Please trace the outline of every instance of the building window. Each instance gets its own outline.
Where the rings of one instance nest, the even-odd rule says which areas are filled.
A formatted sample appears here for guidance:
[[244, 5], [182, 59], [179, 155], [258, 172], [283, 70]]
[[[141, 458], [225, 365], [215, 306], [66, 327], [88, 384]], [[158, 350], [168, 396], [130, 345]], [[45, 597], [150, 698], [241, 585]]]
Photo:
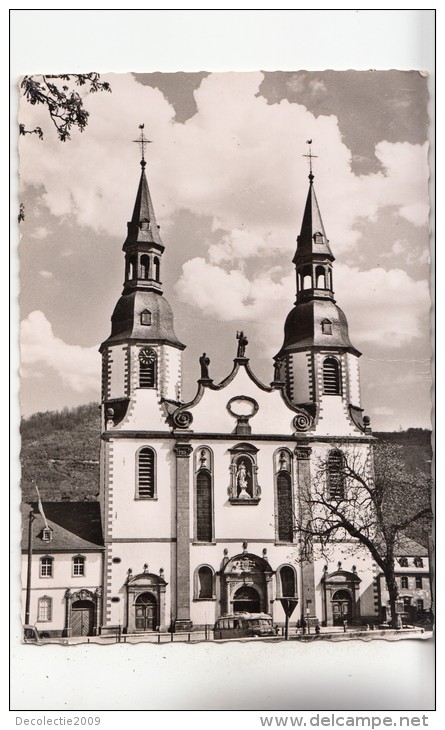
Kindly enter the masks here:
[[40, 560], [40, 577], [53, 577], [53, 557], [42, 557]]
[[281, 589], [281, 597], [286, 598], [293, 598], [297, 595], [296, 592], [296, 586], [295, 573], [294, 569], [290, 566], [283, 566], [279, 572], [280, 584], [279, 588]]
[[416, 576], [415, 579], [415, 587], [419, 589], [421, 589], [423, 585], [422, 576]]
[[85, 558], [81, 556], [75, 556], [72, 563], [73, 569], [73, 576], [84, 576], [85, 574]]
[[141, 325], [148, 326], [152, 325], [152, 315], [150, 311], [149, 310], [145, 310], [141, 312]]
[[289, 473], [282, 471], [277, 476], [277, 536], [279, 541], [286, 542], [293, 542], [293, 524], [292, 501], [292, 487], [291, 476]]
[[324, 267], [322, 266], [317, 266], [315, 270], [315, 274], [316, 288], [322, 289], [326, 289], [326, 272]]
[[322, 333], [328, 335], [332, 335], [332, 323], [329, 319], [325, 319], [321, 321]]
[[156, 496], [155, 489], [155, 454], [154, 450], [148, 447], [145, 447], [140, 449], [137, 455], [137, 499], [151, 499]]
[[417, 598], [416, 603], [417, 612], [420, 613], [424, 611], [424, 603], [423, 599], [418, 599]]
[[401, 589], [408, 589], [408, 577], [406, 576], [402, 576], [401, 579]]
[[152, 388], [156, 387], [156, 374], [157, 356], [155, 351], [151, 348], [142, 348], [139, 353], [139, 386], [142, 388]]
[[323, 390], [324, 394], [333, 395], [340, 395], [340, 368], [339, 363], [335, 358], [329, 357], [323, 361]]
[[320, 231], [316, 231], [313, 236], [314, 240], [314, 242], [318, 244], [322, 244], [323, 242], [323, 235]]
[[343, 499], [345, 495], [345, 477], [344, 473], [345, 459], [343, 454], [341, 451], [335, 450], [336, 451], [331, 451], [328, 457], [327, 472], [328, 490], [330, 499], [336, 500]]
[[405, 557], [401, 557], [398, 562], [401, 567], [408, 567], [408, 559]]
[[149, 267], [150, 263], [148, 254], [143, 254], [145, 255], [142, 255], [140, 260], [141, 270], [141, 278], [145, 280], [149, 279]]
[[418, 557], [414, 558], [414, 566], [419, 568], [423, 568], [424, 566], [423, 560], [421, 557]]
[[48, 596], [44, 596], [38, 599], [38, 622], [47, 622], [52, 620], [52, 599]]
[[51, 528], [44, 528], [42, 532], [42, 540], [48, 542], [52, 540], [52, 532]]
[[214, 584], [214, 574], [212, 569], [208, 566], [201, 566], [198, 570], [197, 576], [198, 582], [196, 594], [196, 598], [201, 599], [213, 599], [214, 597], [213, 582]]
[[196, 498], [197, 502], [196, 509], [196, 540], [202, 542], [212, 542], [212, 481], [210, 473], [206, 470], [200, 470], [197, 475], [196, 482]]

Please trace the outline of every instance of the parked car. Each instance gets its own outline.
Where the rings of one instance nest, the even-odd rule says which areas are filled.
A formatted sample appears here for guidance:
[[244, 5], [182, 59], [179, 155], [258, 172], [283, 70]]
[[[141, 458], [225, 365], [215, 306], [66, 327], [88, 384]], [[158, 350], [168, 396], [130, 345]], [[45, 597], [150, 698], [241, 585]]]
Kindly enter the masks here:
[[272, 616], [262, 613], [236, 613], [219, 618], [214, 625], [214, 639], [220, 639], [256, 637], [276, 636], [278, 630], [274, 627]]

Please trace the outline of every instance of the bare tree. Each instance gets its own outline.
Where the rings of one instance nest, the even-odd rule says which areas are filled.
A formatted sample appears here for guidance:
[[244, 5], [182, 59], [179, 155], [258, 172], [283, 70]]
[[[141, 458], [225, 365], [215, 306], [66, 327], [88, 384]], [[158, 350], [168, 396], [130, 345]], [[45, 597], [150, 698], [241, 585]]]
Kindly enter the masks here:
[[352, 538], [365, 546], [384, 575], [389, 595], [392, 625], [397, 626], [396, 602], [398, 597], [398, 588], [395, 576], [395, 562], [401, 542], [407, 530], [422, 522], [425, 529], [431, 529], [432, 512], [431, 503], [431, 476], [420, 469], [409, 471], [401, 457], [401, 447], [383, 443], [372, 447], [367, 460], [358, 451], [332, 450], [325, 460], [319, 462], [307, 503], [301, 507], [297, 527], [301, 536], [304, 554], [311, 554], [315, 540], [324, 551], [332, 539], [348, 542]]
[[[50, 118], [57, 131], [58, 136], [61, 141], [66, 141], [70, 139], [70, 132], [73, 127], [77, 127], [81, 133], [88, 124], [89, 113], [84, 106], [84, 100], [75, 87], [85, 87], [89, 93], [95, 93], [99, 91], [111, 91], [109, 83], [100, 81], [100, 75], [96, 72], [84, 74], [73, 74], [24, 76], [20, 85], [24, 98], [32, 105], [42, 105], [46, 107]], [[37, 134], [39, 138], [43, 140], [43, 132], [40, 126], [28, 131], [23, 124], [19, 124], [19, 131], [21, 135], [30, 134]]]

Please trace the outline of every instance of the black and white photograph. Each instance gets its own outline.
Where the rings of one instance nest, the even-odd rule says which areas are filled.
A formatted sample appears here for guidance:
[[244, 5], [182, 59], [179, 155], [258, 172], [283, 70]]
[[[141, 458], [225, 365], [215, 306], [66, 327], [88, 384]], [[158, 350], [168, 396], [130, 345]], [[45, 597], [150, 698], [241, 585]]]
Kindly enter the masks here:
[[[356, 647], [357, 657], [375, 642], [396, 651], [434, 641], [435, 616], [432, 451], [431, 240], [429, 78], [424, 69], [330, 70], [154, 70], [152, 60], [145, 71], [31, 69], [17, 78], [20, 352], [21, 650], [70, 656], [94, 646], [106, 662], [119, 651], [154, 653], [186, 650], [192, 674], [194, 652], [206, 651], [230, 661], [231, 651], [253, 653], [260, 647], [271, 660], [283, 650], [296, 658]], [[202, 709], [262, 709], [261, 700], [246, 686], [244, 704], [203, 705]]]

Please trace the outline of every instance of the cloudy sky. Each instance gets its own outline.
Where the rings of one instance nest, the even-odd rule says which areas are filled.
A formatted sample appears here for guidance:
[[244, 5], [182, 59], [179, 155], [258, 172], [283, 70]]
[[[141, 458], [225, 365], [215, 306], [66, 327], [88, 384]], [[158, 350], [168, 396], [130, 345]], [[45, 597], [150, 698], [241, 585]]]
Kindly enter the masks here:
[[282, 345], [284, 320], [295, 299], [295, 277], [292, 262], [308, 187], [307, 138], [313, 138], [315, 184], [324, 224], [335, 257], [334, 282], [336, 300], [348, 317], [352, 343], [363, 352], [361, 363], [362, 402], [375, 431], [430, 425], [430, 328], [428, 202], [427, 82], [418, 72], [297, 72], [103, 75], [113, 92], [91, 95], [84, 101], [91, 118], [83, 135], [75, 131], [67, 143], [58, 141], [44, 110], [22, 103], [18, 117], [27, 127], [42, 126], [44, 141], [30, 134], [20, 139], [21, 198], [25, 206], [25, 221], [21, 225], [21, 398], [23, 415], [99, 400], [100, 376], [99, 344], [109, 335], [111, 314], [122, 288], [124, 266], [122, 249], [140, 175], [138, 146], [133, 143], [143, 122], [149, 140], [147, 174], [164, 245], [162, 274], [164, 292], [174, 309], [176, 334], [186, 344], [184, 396], [191, 399], [199, 373], [198, 356], [205, 350], [211, 359], [211, 375], [216, 380], [228, 374], [236, 349], [235, 330], [243, 328], [249, 339], [248, 353], [254, 371], [267, 383], [273, 379], [272, 357]]

